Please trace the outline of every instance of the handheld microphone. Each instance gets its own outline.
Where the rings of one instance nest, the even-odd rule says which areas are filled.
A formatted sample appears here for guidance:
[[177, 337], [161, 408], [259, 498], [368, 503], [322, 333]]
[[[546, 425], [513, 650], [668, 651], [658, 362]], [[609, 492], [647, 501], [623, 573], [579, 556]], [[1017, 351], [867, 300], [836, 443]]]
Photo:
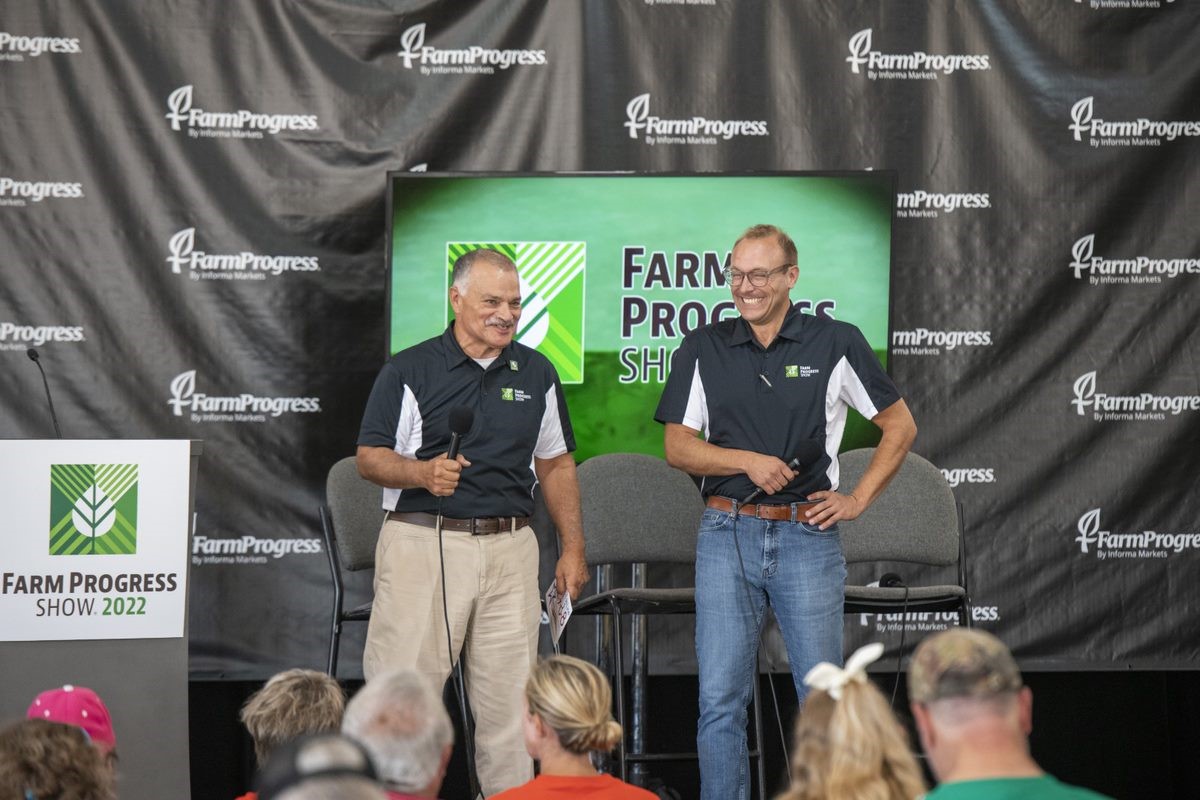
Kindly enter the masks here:
[[[751, 503], [763, 493], [762, 488], [757, 488], [744, 498], [740, 503], [740, 505], [746, 505]], [[800, 457], [796, 456], [786, 465], [794, 472], [798, 472], [800, 467]]]
[[40, 362], [40, 357], [36, 349], [30, 347], [26, 352], [28, 357], [36, 364], [41, 374], [52, 420], [57, 438], [62, 439], [63, 437], [53, 404], [45, 372]]
[[451, 434], [450, 444], [447, 454], [449, 461], [457, 458], [461, 444], [461, 440], [470, 430], [473, 424], [474, 412], [470, 407], [459, 406], [451, 409], [449, 413], [449, 427]]

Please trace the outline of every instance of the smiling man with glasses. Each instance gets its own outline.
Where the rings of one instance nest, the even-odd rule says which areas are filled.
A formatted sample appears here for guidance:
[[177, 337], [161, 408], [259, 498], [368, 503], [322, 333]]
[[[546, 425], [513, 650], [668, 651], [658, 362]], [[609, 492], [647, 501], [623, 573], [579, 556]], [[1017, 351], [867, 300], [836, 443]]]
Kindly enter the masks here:
[[[700, 677], [700, 716], [698, 738], [702, 800], [743, 800], [747, 789], [746, 713], [756, 669], [755, 651], [766, 605], [770, 603], [778, 620], [801, 705], [807, 692], [801, 679], [816, 662], [842, 663], [843, 595], [846, 569], [836, 523], [857, 517], [879, 496], [898, 468], [917, 434], [911, 413], [859, 330], [848, 323], [805, 315], [792, 306], [789, 293], [799, 277], [797, 250], [791, 238], [776, 226], [755, 225], [736, 240], [725, 276], [740, 316], [689, 333], [676, 353], [655, 419], [665, 424], [665, 452], [669, 464], [704, 477], [702, 489], [707, 501], [698, 536], [696, 575], [696, 643]], [[874, 458], [859, 483], [848, 492], [839, 492], [837, 455], [850, 406], [883, 431]], [[757, 502], [742, 502], [758, 491]]]

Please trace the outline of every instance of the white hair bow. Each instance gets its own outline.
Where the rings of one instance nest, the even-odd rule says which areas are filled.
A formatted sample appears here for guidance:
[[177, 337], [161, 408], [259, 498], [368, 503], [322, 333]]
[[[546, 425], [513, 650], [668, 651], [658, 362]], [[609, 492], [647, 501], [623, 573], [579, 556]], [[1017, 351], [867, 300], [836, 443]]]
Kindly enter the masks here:
[[845, 667], [841, 668], [829, 662], [820, 662], [810, 669], [803, 681], [806, 686], [825, 691], [835, 700], [840, 700], [843, 687], [851, 682], [862, 683], [866, 681], [866, 667], [880, 658], [884, 651], [884, 644], [877, 642], [862, 646], [847, 659]]

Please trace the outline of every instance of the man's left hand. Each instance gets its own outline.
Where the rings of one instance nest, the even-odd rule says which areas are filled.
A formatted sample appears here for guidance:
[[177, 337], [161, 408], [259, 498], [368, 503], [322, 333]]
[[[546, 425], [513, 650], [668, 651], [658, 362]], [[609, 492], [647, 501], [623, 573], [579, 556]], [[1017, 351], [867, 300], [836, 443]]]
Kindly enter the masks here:
[[805, 512], [805, 522], [810, 525], [818, 525], [820, 530], [825, 530], [840, 520], [854, 520], [864, 509], [853, 495], [841, 494], [828, 490], [821, 490], [808, 495], [808, 501], [819, 503], [815, 507]]
[[564, 552], [560, 557], [556, 566], [556, 585], [559, 593], [568, 592], [573, 601], [577, 599], [583, 587], [588, 583], [590, 576], [585, 558], [582, 553]]

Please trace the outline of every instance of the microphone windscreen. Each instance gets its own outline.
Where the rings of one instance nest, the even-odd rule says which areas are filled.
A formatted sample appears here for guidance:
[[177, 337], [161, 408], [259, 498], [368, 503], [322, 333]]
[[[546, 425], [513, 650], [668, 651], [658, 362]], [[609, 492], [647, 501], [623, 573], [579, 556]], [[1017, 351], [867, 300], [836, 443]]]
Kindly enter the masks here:
[[26, 352], [29, 359], [35, 362], [39, 362], [39, 355], [36, 349], [32, 348], [28, 348]]
[[468, 407], [459, 406], [451, 409], [449, 413], [449, 429], [452, 434], [463, 436], [469, 432], [472, 426], [474, 417], [474, 413], [472, 409]]

